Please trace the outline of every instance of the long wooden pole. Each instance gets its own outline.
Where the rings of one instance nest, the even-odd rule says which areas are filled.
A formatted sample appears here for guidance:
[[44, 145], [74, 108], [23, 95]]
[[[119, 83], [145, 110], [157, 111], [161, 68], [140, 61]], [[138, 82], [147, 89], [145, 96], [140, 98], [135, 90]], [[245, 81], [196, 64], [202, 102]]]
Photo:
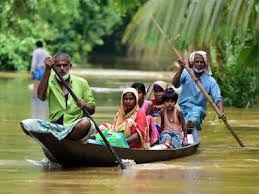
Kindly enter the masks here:
[[[188, 64], [185, 64], [184, 66], [187, 71], [198, 87], [205, 96], [209, 103], [219, 116], [223, 115], [222, 114], [218, 107], [216, 105], [212, 100], [211, 98], [205, 90], [197, 78], [192, 72], [189, 67]], [[151, 18], [152, 21], [155, 25], [158, 30], [167, 41], [169, 44], [172, 50], [176, 55], [178, 58], [182, 58], [182, 57], [178, 51], [174, 46], [171, 41], [160, 26], [156, 20], [152, 15]], [[230, 132], [241, 147], [245, 147], [238, 136], [235, 132], [231, 127], [228, 122], [227, 119], [222, 119], [225, 125], [229, 130]]]
[[[82, 109], [85, 114], [88, 118], [92, 120], [95, 126], [95, 127], [105, 143], [112, 154], [116, 162], [120, 167], [123, 170], [127, 168], [126, 166], [119, 157], [105, 137], [100, 129], [87, 110], [86, 107], [83, 107]], [[68, 84], [63, 78], [61, 74], [60, 74], [55, 66], [56, 65], [52, 65], [52, 67], [54, 71], [57, 75], [61, 81], [61, 82], [64, 86], [69, 92], [75, 101], [78, 102], [79, 99], [78, 98], [72, 90]]]

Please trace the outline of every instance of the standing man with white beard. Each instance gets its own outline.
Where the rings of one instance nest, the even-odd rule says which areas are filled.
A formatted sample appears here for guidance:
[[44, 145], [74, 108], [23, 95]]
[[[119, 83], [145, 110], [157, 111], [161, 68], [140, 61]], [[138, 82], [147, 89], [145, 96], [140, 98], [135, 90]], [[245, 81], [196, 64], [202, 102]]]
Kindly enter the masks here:
[[[180, 65], [179, 69], [174, 76], [172, 80], [172, 83], [177, 89], [181, 84], [182, 88], [181, 93], [178, 100], [178, 104], [179, 104], [183, 113], [187, 128], [197, 128], [199, 131], [201, 128], [200, 126], [202, 122], [206, 115], [206, 98], [194, 81], [188, 73], [184, 68], [185, 63], [189, 63], [183, 59], [179, 59], [178, 61]], [[212, 99], [217, 106], [220, 110], [222, 114], [220, 116], [223, 120], [226, 119], [224, 112], [223, 105], [223, 100], [220, 89], [215, 79], [210, 75], [212, 74], [210, 66], [208, 59], [207, 53], [203, 51], [196, 51], [190, 54], [189, 61], [190, 69], [199, 81], [207, 93], [211, 95]]]
[[[85, 143], [90, 135], [94, 133], [95, 129], [93, 122], [88, 118], [86, 118], [81, 108], [85, 106], [90, 114], [94, 114], [95, 110], [95, 103], [94, 98], [87, 81], [79, 77], [69, 74], [72, 67], [69, 54], [63, 53], [58, 53], [53, 57], [47, 57], [44, 62], [46, 69], [37, 91], [38, 98], [42, 100], [48, 100], [49, 108], [49, 122], [51, 125], [50, 129], [46, 129], [59, 139], [63, 139], [64, 138], [76, 141], [79, 140], [83, 143]], [[55, 65], [59, 73], [63, 76], [64, 80], [68, 83], [76, 95], [80, 99], [77, 104], [73, 98], [62, 84], [59, 79], [57, 75], [51, 73], [52, 65]], [[46, 122], [40, 123], [43, 121], [37, 121], [37, 125], [40, 127], [45, 127]]]

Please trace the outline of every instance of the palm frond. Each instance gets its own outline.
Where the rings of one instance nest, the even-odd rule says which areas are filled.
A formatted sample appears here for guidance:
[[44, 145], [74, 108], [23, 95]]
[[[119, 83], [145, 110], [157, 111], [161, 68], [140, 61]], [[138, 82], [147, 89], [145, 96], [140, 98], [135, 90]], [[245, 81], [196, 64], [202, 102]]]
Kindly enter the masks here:
[[258, 20], [259, 14], [259, 4], [252, 0], [180, 0], [150, 0], [141, 8], [139, 10], [127, 28], [122, 41], [129, 44], [129, 50], [139, 57], [153, 58], [158, 59], [165, 56], [169, 56], [170, 48], [156, 29], [151, 21], [151, 16], [153, 15], [161, 25], [166, 34], [170, 36], [173, 40], [175, 45], [181, 49], [191, 45], [199, 47], [204, 46], [208, 47], [219, 39], [221, 31], [225, 31], [227, 37], [237, 33], [239, 37], [245, 37], [248, 28], [252, 30], [259, 28]]

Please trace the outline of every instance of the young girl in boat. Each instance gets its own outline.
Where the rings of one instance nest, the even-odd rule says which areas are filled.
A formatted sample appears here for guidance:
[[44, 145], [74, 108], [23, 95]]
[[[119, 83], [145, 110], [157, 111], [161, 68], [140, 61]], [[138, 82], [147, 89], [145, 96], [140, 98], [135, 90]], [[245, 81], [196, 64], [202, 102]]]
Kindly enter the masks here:
[[159, 140], [160, 136], [154, 122], [154, 118], [151, 116], [153, 107], [152, 106], [152, 102], [147, 100], [145, 100], [146, 91], [145, 86], [143, 83], [133, 83], [131, 87], [136, 89], [138, 93], [138, 101], [139, 107], [146, 115], [147, 120], [149, 129], [150, 146], [156, 143]]
[[131, 149], [132, 148], [139, 148], [148, 149], [150, 144], [149, 143], [149, 136], [147, 122], [145, 113], [139, 108], [138, 101], [138, 94], [135, 88], [128, 88], [123, 91], [123, 92], [121, 96], [121, 101], [119, 109], [114, 119], [114, 123], [111, 125], [107, 123], [103, 123], [100, 127], [100, 129], [109, 129], [114, 131], [115, 132], [122, 132], [126, 139]]
[[188, 141], [187, 140], [187, 130], [185, 124], [184, 118], [180, 108], [176, 103], [178, 99], [178, 95], [171, 89], [167, 90], [162, 97], [162, 101], [164, 106], [162, 110], [161, 111], [161, 128], [162, 132], [160, 137], [160, 141], [159, 143], [167, 146], [167, 148], [179, 148], [183, 146], [181, 145], [187, 145]]
[[153, 116], [156, 127], [159, 133], [160, 135], [161, 133], [161, 121], [160, 116], [161, 110], [163, 106], [162, 99], [162, 97], [164, 93], [168, 87], [169, 86], [168, 83], [167, 83], [163, 81], [156, 81], [149, 86], [148, 91], [146, 95], [146, 99], [151, 101], [153, 109], [152, 108], [152, 113], [151, 115]]

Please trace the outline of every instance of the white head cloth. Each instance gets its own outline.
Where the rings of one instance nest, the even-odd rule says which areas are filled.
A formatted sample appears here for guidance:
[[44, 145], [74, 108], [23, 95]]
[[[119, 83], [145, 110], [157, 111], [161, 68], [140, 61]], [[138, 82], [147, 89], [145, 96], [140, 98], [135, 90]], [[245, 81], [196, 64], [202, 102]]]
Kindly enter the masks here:
[[205, 72], [206, 70], [207, 74], [212, 75], [212, 71], [210, 65], [208, 61], [208, 56], [206, 52], [204, 51], [195, 51], [191, 53], [189, 59], [190, 64], [193, 66], [195, 55], [198, 54], [202, 56], [204, 60], [205, 64]]

